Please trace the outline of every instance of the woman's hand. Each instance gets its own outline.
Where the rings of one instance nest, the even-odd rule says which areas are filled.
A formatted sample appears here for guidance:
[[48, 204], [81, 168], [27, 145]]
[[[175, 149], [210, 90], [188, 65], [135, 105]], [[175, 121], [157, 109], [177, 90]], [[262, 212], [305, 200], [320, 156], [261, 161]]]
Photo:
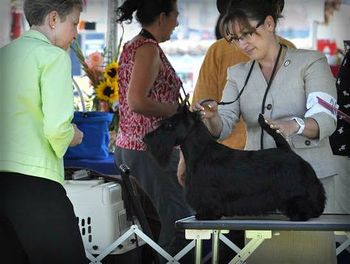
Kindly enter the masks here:
[[201, 100], [191, 108], [195, 111], [200, 111], [201, 116], [204, 123], [206, 125], [212, 136], [217, 137], [219, 137], [220, 134], [222, 129], [222, 121], [220, 116], [218, 112], [218, 104], [215, 100], [209, 99], [204, 99], [206, 100]]
[[72, 123], [72, 125], [74, 129], [74, 135], [72, 140], [69, 146], [72, 147], [76, 146], [77, 145], [81, 144], [82, 140], [84, 136], [83, 132], [77, 128], [76, 124]]
[[276, 120], [266, 119], [267, 123], [269, 124], [272, 129], [274, 129], [284, 137], [287, 138], [291, 136], [296, 134], [296, 133], [299, 129], [299, 125], [293, 120]]
[[182, 155], [182, 151], [180, 151], [180, 157], [177, 170], [177, 177], [179, 184], [183, 187], [185, 186], [186, 172], [186, 166], [183, 154]]
[[192, 108], [195, 111], [200, 111], [201, 116], [206, 119], [210, 119], [218, 115], [218, 105], [216, 101], [214, 100], [206, 99], [198, 101]]

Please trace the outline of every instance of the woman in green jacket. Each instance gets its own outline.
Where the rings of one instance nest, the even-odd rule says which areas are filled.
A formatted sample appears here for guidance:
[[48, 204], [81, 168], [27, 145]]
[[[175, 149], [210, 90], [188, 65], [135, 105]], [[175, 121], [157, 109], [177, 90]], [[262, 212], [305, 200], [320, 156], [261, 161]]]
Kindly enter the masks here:
[[68, 263], [87, 263], [82, 241], [73, 208], [62, 185], [64, 178], [63, 156], [69, 146], [73, 146], [81, 143], [84, 134], [71, 123], [73, 115], [73, 99], [71, 79], [71, 62], [67, 50], [77, 35], [77, 27], [82, 7], [82, 0], [25, 0], [24, 5], [25, 16], [31, 28], [21, 36], [0, 50], [1, 102], [0, 120], [1, 126], [0, 143], [0, 236], [6, 247], [0, 247], [1, 260], [5, 263], [33, 263], [37, 264]]

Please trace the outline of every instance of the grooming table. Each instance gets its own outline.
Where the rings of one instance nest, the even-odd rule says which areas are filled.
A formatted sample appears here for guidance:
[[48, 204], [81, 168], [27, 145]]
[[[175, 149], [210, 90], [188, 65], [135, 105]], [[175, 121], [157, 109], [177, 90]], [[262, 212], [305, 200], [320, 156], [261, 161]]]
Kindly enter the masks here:
[[[176, 228], [185, 229], [185, 233], [186, 239], [190, 239], [195, 241], [195, 264], [202, 263], [202, 240], [207, 240], [212, 238], [212, 263], [218, 263], [218, 255], [219, 239], [223, 242], [238, 254], [229, 263], [243, 263], [265, 239], [271, 239], [273, 231], [334, 231], [336, 235], [345, 235], [348, 239], [339, 246], [336, 251], [337, 255], [350, 245], [350, 214], [326, 214], [322, 215], [318, 218], [311, 219], [307, 221], [290, 221], [285, 216], [276, 214], [262, 217], [241, 217], [223, 218], [219, 220], [198, 220], [193, 216], [176, 221]], [[223, 235], [230, 230], [245, 230], [246, 238], [251, 239], [242, 250]]]

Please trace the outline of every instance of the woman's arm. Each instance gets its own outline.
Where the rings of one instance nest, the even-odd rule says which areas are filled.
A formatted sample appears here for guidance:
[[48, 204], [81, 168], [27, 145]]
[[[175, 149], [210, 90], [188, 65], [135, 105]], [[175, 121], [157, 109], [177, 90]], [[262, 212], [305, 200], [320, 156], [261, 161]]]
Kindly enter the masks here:
[[56, 53], [47, 54], [47, 62], [44, 67], [40, 79], [41, 94], [43, 118], [43, 130], [45, 135], [57, 157], [62, 158], [72, 141], [76, 144], [80, 143], [83, 135], [80, 133], [79, 138], [75, 138], [76, 131], [71, 123], [74, 109], [73, 102], [72, 82], [71, 77], [71, 62], [69, 57], [66, 52], [53, 49]]
[[[295, 135], [298, 131], [300, 127], [300, 125], [293, 119], [289, 120], [267, 120], [271, 127], [275, 129], [285, 137], [289, 137]], [[307, 119], [303, 119], [304, 123], [305, 126], [303, 132], [300, 134], [310, 139], [317, 139], [319, 136], [319, 127], [317, 121], [312, 118], [305, 118]]]
[[179, 184], [183, 187], [185, 187], [186, 173], [186, 166], [183, 154], [181, 150], [180, 151], [180, 157], [177, 170], [177, 177]]
[[336, 82], [333, 76], [325, 56], [319, 52], [313, 51], [310, 63], [305, 72], [305, 89], [307, 102], [306, 106], [307, 110], [305, 114], [306, 119], [312, 118], [318, 125], [319, 129], [317, 138], [321, 140], [330, 136], [336, 130], [336, 114], [321, 106], [318, 103], [317, 97], [319, 97], [331, 104], [335, 104], [337, 99]]
[[[304, 115], [299, 117], [303, 120], [305, 126], [302, 135], [310, 139], [316, 139], [320, 140], [331, 135], [336, 127], [336, 118], [335, 114], [318, 104], [318, 96], [326, 101], [335, 103], [336, 99], [336, 93], [335, 82], [328, 65], [325, 56], [317, 52], [303, 53], [303, 55], [308, 57], [308, 62], [305, 68], [302, 72], [303, 76], [306, 101], [306, 106], [305, 104], [306, 111]], [[286, 137], [294, 135], [298, 132], [300, 125], [291, 116], [290, 119], [276, 120], [268, 120], [272, 128], [278, 129], [280, 133]]]
[[149, 96], [150, 91], [153, 86], [162, 65], [157, 46], [150, 43], [148, 43], [141, 46], [136, 52], [134, 65], [128, 90], [127, 98], [130, 109], [134, 112], [147, 116], [167, 117], [173, 115], [177, 109], [177, 104], [167, 103], [161, 103], [154, 100]]

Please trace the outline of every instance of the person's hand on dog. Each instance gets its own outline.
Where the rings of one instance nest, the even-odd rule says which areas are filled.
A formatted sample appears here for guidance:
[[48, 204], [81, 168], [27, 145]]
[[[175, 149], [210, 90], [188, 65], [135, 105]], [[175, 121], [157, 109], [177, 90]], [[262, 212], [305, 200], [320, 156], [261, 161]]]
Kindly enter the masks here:
[[208, 99], [204, 99], [199, 101], [194, 105], [193, 110], [196, 111], [200, 111], [200, 113], [203, 119], [204, 118], [209, 119], [215, 116], [216, 115], [218, 115], [218, 105], [216, 101], [214, 100]]
[[[292, 119], [270, 120], [266, 120], [270, 127], [277, 130], [277, 132], [281, 134], [286, 138], [296, 135], [300, 127], [298, 123], [293, 119], [291, 118]], [[319, 138], [319, 130], [320, 132], [319, 126], [316, 120], [312, 118], [305, 118], [304, 121], [305, 124], [304, 129], [301, 134], [305, 137], [306, 137], [310, 139], [315, 139]]]
[[280, 133], [283, 137], [287, 139], [292, 136], [296, 134], [296, 133], [299, 129], [299, 125], [293, 120], [289, 120], [281, 119], [279, 120], [265, 119], [266, 123], [268, 123], [272, 129], [275, 129], [277, 133]]
[[211, 134], [215, 137], [219, 137], [220, 134], [222, 129], [222, 121], [220, 116], [218, 112], [218, 104], [215, 100], [211, 99], [205, 99], [197, 102], [192, 108], [193, 111], [200, 111], [201, 116], [204, 123], [207, 127]]

